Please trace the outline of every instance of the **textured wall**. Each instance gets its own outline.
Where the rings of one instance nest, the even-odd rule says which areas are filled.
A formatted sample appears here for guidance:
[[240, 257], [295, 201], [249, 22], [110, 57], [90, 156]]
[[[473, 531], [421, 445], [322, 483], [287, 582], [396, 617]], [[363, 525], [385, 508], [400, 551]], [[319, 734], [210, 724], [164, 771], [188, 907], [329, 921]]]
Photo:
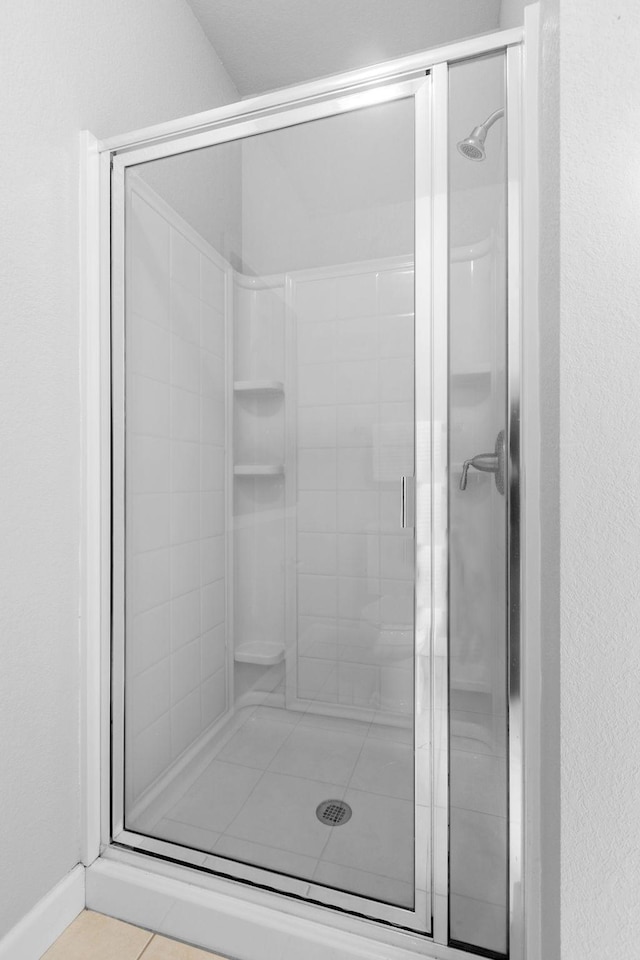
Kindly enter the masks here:
[[640, 934], [640, 696], [640, 500], [637, 481], [640, 473], [639, 338], [640, 266], [640, 174], [635, 143], [640, 125], [637, 63], [640, 35], [637, 0], [563, 0], [560, 5], [561, 203], [561, 460], [562, 874], [562, 960], [588, 960], [605, 957], [627, 960], [638, 957]]
[[78, 688], [78, 634], [80, 483], [79, 329], [78, 314], [78, 133], [85, 127], [102, 137], [234, 100], [236, 92], [187, 6], [180, 0], [71, 0], [51, 4], [28, 0], [0, 6], [0, 72], [5, 140], [0, 157], [0, 280], [2, 287], [3, 350], [0, 359], [1, 406], [0, 537], [0, 755], [2, 759], [2, 789], [0, 795], [0, 937], [74, 865], [79, 855]]

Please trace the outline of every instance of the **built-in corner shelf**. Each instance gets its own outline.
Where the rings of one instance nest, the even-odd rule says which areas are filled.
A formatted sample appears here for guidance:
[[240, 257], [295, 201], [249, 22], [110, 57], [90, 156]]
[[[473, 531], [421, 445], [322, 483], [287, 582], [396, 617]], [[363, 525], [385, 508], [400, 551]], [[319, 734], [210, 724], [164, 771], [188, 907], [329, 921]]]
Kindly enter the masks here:
[[243, 476], [247, 477], [256, 476], [280, 476], [284, 474], [284, 464], [239, 464], [234, 466], [234, 474], [237, 476]]
[[234, 655], [235, 662], [263, 665], [273, 665], [279, 663], [284, 660], [284, 646], [279, 643], [271, 641], [252, 641], [240, 644], [235, 648]]
[[281, 381], [273, 380], [259, 380], [239, 380], [234, 382], [234, 392], [240, 394], [258, 393], [267, 394], [282, 394], [284, 391], [284, 385]]

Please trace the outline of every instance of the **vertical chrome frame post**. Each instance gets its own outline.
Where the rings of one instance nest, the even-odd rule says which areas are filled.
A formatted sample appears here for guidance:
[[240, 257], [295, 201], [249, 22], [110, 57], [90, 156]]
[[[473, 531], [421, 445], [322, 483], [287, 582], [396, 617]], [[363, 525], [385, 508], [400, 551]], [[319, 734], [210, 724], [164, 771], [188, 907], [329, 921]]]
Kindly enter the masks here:
[[449, 853], [448, 696], [448, 361], [449, 297], [448, 102], [448, 63], [435, 65], [432, 71], [433, 98], [432, 155], [432, 272], [431, 309], [432, 313], [431, 352], [432, 399], [431, 444], [432, 471], [431, 476], [431, 631], [432, 637], [434, 737], [433, 868], [433, 935], [436, 943], [448, 944]]
[[507, 47], [506, 58], [507, 105], [507, 279], [507, 429], [508, 451], [507, 516], [507, 563], [508, 690], [509, 826], [509, 960], [521, 960], [524, 956], [523, 875], [523, 747], [521, 661], [521, 557], [520, 531], [521, 485], [520, 445], [522, 266], [522, 46]]

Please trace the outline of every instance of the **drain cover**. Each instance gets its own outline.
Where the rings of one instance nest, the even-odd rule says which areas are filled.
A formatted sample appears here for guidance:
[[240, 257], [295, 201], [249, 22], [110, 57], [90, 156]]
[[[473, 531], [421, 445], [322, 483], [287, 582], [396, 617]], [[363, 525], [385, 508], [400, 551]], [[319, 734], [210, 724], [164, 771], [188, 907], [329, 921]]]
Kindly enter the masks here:
[[316, 810], [317, 818], [323, 823], [330, 826], [337, 826], [345, 823], [352, 817], [352, 810], [350, 806], [343, 801], [335, 799], [328, 799], [319, 804]]

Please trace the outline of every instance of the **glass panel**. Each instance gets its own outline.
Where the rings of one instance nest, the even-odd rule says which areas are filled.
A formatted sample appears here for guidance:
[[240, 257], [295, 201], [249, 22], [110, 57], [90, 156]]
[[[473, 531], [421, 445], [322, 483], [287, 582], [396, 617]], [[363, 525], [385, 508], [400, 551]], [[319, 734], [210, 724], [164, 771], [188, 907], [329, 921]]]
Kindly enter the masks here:
[[[450, 541], [449, 581], [450, 689], [450, 939], [498, 953], [506, 952], [507, 920], [507, 866], [506, 571], [506, 505], [499, 470], [501, 458], [499, 437], [506, 425], [506, 120], [499, 114], [486, 130], [473, 130], [505, 106], [504, 58], [502, 54], [454, 65], [450, 71], [450, 315], [449, 460], [451, 465], [449, 503]], [[463, 490], [463, 463], [481, 454], [487, 454], [470, 465]], [[459, 150], [457, 145], [475, 131]]]
[[[129, 169], [126, 186], [126, 664], [125, 827], [195, 849], [197, 863], [224, 870], [218, 857], [275, 870], [312, 883], [308, 895], [317, 899], [324, 886], [411, 910], [414, 904], [414, 532], [411, 524], [414, 464], [414, 104], [410, 98]], [[401, 478], [406, 481], [406, 527], [401, 526]]]

